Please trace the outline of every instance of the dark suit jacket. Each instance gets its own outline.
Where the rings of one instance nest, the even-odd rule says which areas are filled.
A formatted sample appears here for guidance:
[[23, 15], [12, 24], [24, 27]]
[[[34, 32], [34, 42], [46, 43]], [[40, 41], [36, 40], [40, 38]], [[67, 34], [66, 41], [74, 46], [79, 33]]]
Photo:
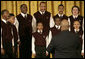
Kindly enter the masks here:
[[61, 32], [52, 39], [50, 44], [49, 45], [47, 49], [48, 52], [51, 52], [54, 48], [55, 50], [55, 58], [81, 58], [81, 46], [79, 36], [70, 32], [66, 30], [67, 31], [63, 31]]

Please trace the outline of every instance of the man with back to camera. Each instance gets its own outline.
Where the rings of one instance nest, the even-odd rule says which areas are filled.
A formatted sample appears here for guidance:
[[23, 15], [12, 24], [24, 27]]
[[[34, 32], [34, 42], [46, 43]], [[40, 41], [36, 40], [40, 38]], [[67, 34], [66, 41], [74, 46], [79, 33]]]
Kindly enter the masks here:
[[48, 56], [48, 53], [54, 49], [55, 49], [54, 59], [55, 58], [81, 58], [81, 43], [79, 39], [79, 36], [75, 34], [74, 34], [71, 32], [69, 32], [69, 22], [65, 19], [64, 18], [61, 22], [61, 33], [58, 34], [60, 35], [57, 35], [53, 38], [52, 39], [49, 45], [48, 44], [47, 52], [46, 52]]

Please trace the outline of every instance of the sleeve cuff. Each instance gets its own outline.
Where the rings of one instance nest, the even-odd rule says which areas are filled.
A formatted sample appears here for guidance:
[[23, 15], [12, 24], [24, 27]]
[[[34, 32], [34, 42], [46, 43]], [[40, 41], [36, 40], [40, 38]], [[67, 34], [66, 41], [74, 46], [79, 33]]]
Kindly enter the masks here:
[[36, 54], [36, 52], [34, 51], [31, 53]]
[[83, 53], [84, 53], [84, 50], [80, 51]]
[[1, 46], [1, 50], [3, 48], [2, 44]]

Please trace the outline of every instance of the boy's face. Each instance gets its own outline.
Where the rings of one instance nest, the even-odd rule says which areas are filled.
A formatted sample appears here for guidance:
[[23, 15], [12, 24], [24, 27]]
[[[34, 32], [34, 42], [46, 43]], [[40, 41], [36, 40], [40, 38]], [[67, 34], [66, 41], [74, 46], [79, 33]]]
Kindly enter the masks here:
[[27, 13], [27, 6], [25, 5], [24, 4], [21, 8], [21, 12], [25, 14]]
[[43, 13], [46, 9], [46, 4], [45, 3], [41, 3], [40, 8], [40, 9]]
[[15, 20], [15, 18], [16, 17], [12, 16], [7, 20], [11, 23], [14, 24]]
[[59, 6], [58, 10], [60, 14], [63, 14], [64, 8], [63, 6]]
[[38, 23], [37, 28], [39, 30], [43, 30], [43, 24], [42, 23]]
[[9, 15], [9, 12], [7, 11], [6, 10], [2, 16], [5, 18], [6, 18], [6, 21]]
[[73, 25], [74, 29], [79, 29], [80, 25], [79, 21], [75, 21]]
[[73, 11], [73, 15], [78, 15], [78, 8], [74, 7], [72, 13]]
[[55, 25], [58, 25], [59, 27], [60, 23], [60, 19], [58, 17], [55, 21]]

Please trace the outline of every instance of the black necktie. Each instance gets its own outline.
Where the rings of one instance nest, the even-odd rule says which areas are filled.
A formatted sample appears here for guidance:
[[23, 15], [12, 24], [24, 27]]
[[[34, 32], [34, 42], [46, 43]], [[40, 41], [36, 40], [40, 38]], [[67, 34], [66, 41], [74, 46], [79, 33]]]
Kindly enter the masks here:
[[27, 19], [26, 14], [24, 18], [26, 19], [26, 17]]
[[77, 18], [78, 17], [75, 17], [75, 21]]
[[77, 34], [79, 31], [76, 31]]
[[42, 34], [41, 30], [40, 33], [41, 34]]
[[59, 26], [56, 28], [59, 29]]
[[62, 16], [59, 17], [62, 18]]

